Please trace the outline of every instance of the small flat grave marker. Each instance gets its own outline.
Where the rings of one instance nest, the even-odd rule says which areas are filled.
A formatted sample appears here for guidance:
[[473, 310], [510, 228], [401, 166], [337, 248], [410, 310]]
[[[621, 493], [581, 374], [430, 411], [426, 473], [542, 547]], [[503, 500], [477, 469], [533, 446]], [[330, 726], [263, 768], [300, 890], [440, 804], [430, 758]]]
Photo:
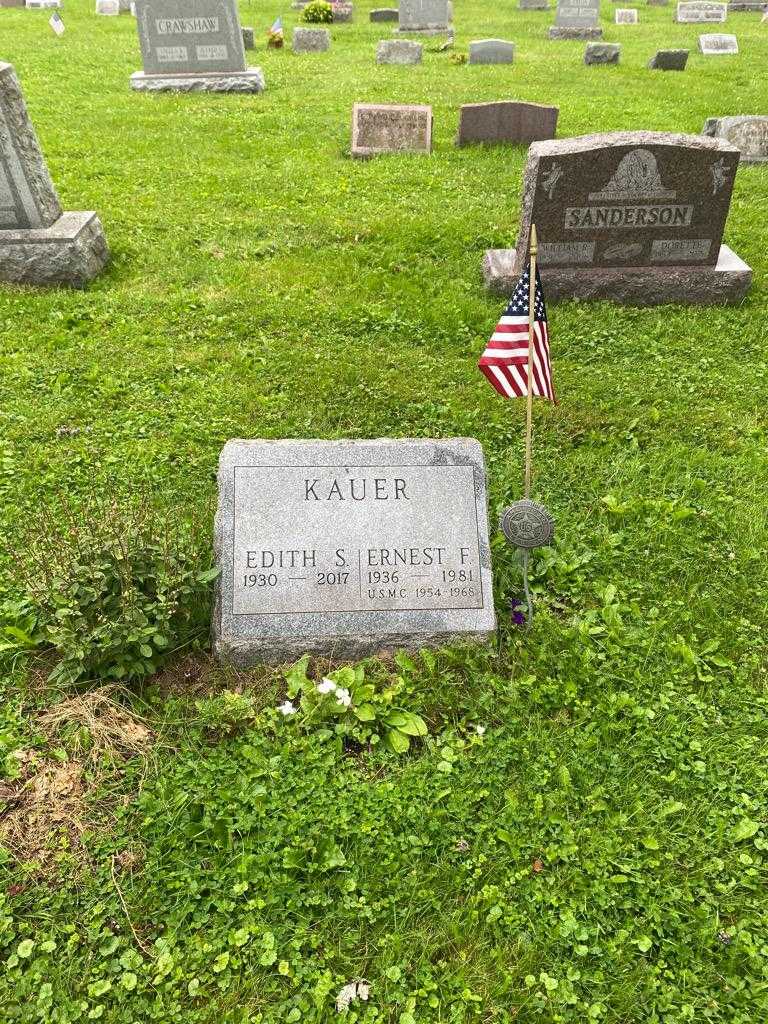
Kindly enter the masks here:
[[513, 43], [498, 39], [473, 40], [469, 44], [469, 64], [513, 64], [515, 48]]
[[615, 10], [615, 24], [638, 24], [638, 9], [629, 9], [619, 8]]
[[736, 35], [721, 33], [700, 34], [698, 43], [701, 54], [709, 56], [718, 55], [734, 55], [739, 53]]
[[414, 41], [402, 39], [381, 40], [377, 45], [376, 56], [376, 64], [414, 65], [422, 62], [423, 44]]
[[581, 39], [588, 40], [602, 38], [602, 30], [599, 25], [599, 0], [558, 0], [556, 12], [555, 25], [549, 28], [549, 39]]
[[684, 49], [676, 49], [674, 50], [660, 50], [651, 58], [648, 64], [648, 69], [656, 69], [666, 71], [683, 71], [686, 67], [689, 51]]
[[365, 157], [389, 153], [404, 152], [426, 154], [431, 153], [432, 119], [432, 107], [427, 105], [387, 105], [355, 103], [353, 109], [351, 155], [357, 157]]
[[292, 34], [292, 49], [294, 53], [315, 53], [329, 51], [331, 38], [329, 29], [295, 27]]

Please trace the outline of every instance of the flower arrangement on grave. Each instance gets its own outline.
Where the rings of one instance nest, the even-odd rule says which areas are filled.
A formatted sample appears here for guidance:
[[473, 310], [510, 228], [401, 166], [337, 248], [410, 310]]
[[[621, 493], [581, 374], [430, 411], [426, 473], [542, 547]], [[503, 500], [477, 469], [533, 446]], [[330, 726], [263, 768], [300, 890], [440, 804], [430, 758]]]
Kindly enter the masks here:
[[312, 0], [304, 9], [301, 16], [301, 20], [306, 23], [317, 24], [328, 24], [333, 22], [333, 5], [323, 0]]
[[282, 24], [282, 20], [279, 16], [267, 32], [267, 46], [273, 48], [282, 48], [284, 44], [284, 38]]

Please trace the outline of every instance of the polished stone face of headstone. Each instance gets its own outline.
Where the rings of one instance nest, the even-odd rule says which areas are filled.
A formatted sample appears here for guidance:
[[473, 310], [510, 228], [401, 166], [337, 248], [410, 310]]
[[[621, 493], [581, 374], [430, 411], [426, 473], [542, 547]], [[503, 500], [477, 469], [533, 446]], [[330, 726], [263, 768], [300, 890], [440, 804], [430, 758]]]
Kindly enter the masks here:
[[469, 64], [513, 64], [515, 48], [513, 43], [498, 39], [473, 40], [469, 44]]
[[412, 65], [421, 63], [422, 59], [423, 47], [421, 43], [402, 39], [381, 40], [377, 45], [376, 56], [377, 64]]
[[387, 153], [408, 152], [427, 154], [431, 152], [432, 120], [432, 107], [425, 105], [384, 105], [355, 103], [353, 110], [351, 155], [356, 156], [370, 156]]
[[599, 0], [558, 0], [556, 12], [555, 23], [549, 30], [549, 37], [553, 39], [585, 39], [600, 38], [602, 31], [599, 25]]
[[740, 163], [768, 163], [768, 115], [737, 115], [708, 119], [703, 128], [703, 134], [712, 137], [724, 139], [739, 149], [741, 156]]
[[726, 21], [728, 7], [726, 3], [714, 2], [710, 0], [685, 0], [677, 4], [676, 21], [680, 23], [721, 23]]
[[613, 65], [618, 64], [620, 60], [621, 48], [620, 44], [597, 42], [599, 43], [588, 43], [585, 50], [584, 59], [585, 65]]
[[638, 24], [638, 9], [630, 9], [620, 8], [615, 10], [615, 24]]
[[136, 0], [136, 16], [145, 75], [203, 74], [246, 71], [246, 61], [236, 0]]
[[292, 49], [294, 53], [306, 53], [327, 52], [330, 47], [330, 30], [322, 28], [311, 28], [295, 27], [292, 34]]
[[738, 43], [735, 35], [722, 33], [714, 33], [710, 34], [704, 34], [699, 36], [699, 50], [704, 55], [731, 55], [738, 54]]
[[399, 7], [399, 26], [401, 30], [445, 30], [448, 26], [450, 18], [448, 0], [401, 0]]
[[534, 141], [553, 139], [555, 135], [559, 109], [555, 107], [515, 101], [493, 102], [461, 105], [459, 127], [456, 143], [460, 146], [472, 143], [496, 144], [500, 143], [529, 144]]
[[651, 58], [648, 64], [649, 69], [682, 71], [686, 67], [689, 51], [684, 49], [676, 49], [674, 50], [665, 50], [657, 51], [655, 55]]
[[463, 438], [443, 440], [300, 441], [230, 440], [221, 454], [218, 477], [219, 495], [214, 544], [219, 574], [213, 625], [214, 648], [219, 657], [243, 666], [259, 661], [282, 662], [309, 652], [347, 659], [402, 647], [412, 649], [464, 639], [486, 640], [495, 630], [483, 453], [478, 441]]

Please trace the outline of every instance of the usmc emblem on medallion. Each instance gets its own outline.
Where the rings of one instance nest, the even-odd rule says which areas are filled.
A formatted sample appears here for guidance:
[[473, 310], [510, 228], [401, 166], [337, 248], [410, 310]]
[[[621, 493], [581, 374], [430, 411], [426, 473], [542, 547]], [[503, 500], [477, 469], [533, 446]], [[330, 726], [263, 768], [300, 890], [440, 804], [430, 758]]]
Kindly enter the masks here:
[[531, 549], [550, 544], [554, 536], [554, 519], [544, 506], [529, 499], [520, 499], [503, 511], [500, 524], [506, 539], [514, 546], [525, 549]]

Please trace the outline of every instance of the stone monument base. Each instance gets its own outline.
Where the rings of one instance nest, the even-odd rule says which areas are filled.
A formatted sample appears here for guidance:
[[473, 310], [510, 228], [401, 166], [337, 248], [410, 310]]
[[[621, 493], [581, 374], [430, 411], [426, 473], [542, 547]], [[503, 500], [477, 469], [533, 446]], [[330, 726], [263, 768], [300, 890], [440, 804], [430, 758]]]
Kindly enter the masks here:
[[603, 32], [601, 27], [587, 28], [575, 28], [556, 26], [549, 27], [549, 40], [556, 40], [568, 39], [573, 40], [597, 40], [602, 38]]
[[146, 74], [142, 71], [135, 72], [130, 79], [131, 87], [134, 91], [155, 92], [216, 92], [239, 93], [259, 93], [265, 90], [265, 79], [261, 68], [253, 67], [241, 72], [228, 72], [201, 74]]
[[81, 289], [102, 271], [109, 259], [109, 251], [101, 222], [94, 211], [81, 212], [66, 212], [50, 226], [45, 228], [0, 230], [0, 281], [17, 284], [42, 285], [65, 285]]
[[445, 35], [452, 39], [454, 36], [454, 29], [452, 24], [445, 27], [423, 28], [397, 28], [393, 29], [393, 33], [397, 35], [413, 35], [427, 37], [440, 36]]
[[[550, 268], [539, 266], [545, 297], [551, 299], [609, 300], [624, 305], [650, 306], [671, 303], [714, 305], [738, 303], [746, 294], [752, 282], [752, 270], [726, 245], [722, 244], [716, 266], [666, 266], [615, 268], [586, 267], [582, 268]], [[519, 276], [515, 271], [516, 249], [486, 250], [483, 262], [483, 277], [487, 290], [505, 297], [510, 297]]]

